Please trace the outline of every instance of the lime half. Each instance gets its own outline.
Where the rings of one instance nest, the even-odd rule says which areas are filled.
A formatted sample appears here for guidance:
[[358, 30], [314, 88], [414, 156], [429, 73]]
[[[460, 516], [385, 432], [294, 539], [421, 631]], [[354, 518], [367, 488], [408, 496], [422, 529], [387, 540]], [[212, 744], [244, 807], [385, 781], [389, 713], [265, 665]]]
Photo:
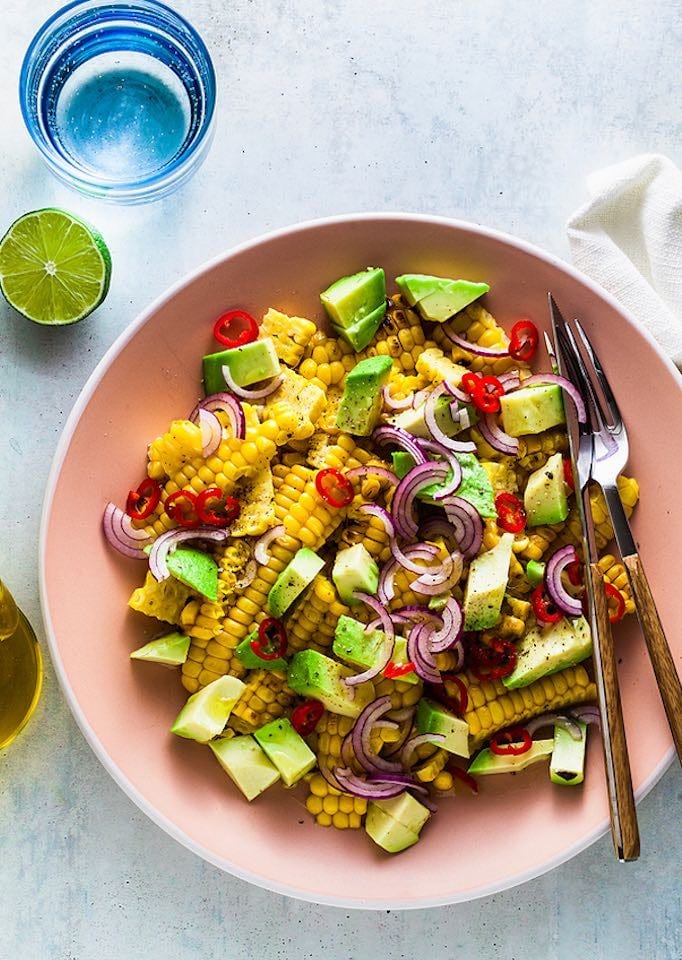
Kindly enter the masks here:
[[111, 258], [107, 246], [99, 233], [71, 214], [59, 209], [47, 208], [25, 214], [14, 222], [0, 242], [0, 289], [10, 305], [28, 319], [45, 325], [67, 325], [83, 319], [102, 303], [108, 291], [111, 271]]

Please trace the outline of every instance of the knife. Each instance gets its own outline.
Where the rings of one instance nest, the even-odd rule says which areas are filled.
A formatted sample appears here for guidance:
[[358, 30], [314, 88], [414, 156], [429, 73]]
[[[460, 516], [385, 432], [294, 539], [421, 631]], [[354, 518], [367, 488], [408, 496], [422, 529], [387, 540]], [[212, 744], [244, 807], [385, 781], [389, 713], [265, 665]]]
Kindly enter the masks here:
[[[593, 657], [598, 698], [612, 837], [616, 854], [621, 862], [636, 860], [639, 855], [639, 835], [617, 674], [617, 666], [602, 575], [597, 563], [598, 557], [589, 494], [589, 487], [594, 451], [590, 425], [579, 422], [574, 403], [564, 403], [571, 462], [573, 471], [576, 505], [579, 516], [586, 570], [585, 581], [588, 616], [593, 642]], [[549, 305], [554, 345], [549, 344], [550, 358], [560, 374], [575, 383], [581, 382], [571, 358], [574, 347], [572, 335], [550, 292]]]

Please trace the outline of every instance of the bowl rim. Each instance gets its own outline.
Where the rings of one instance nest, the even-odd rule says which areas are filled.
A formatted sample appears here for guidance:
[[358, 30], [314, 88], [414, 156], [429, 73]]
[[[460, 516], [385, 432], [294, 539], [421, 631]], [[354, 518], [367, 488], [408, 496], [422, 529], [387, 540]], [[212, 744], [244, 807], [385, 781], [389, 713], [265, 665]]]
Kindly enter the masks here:
[[[541, 876], [580, 853], [608, 831], [608, 815], [585, 837], [541, 865], [505, 878], [504, 882], [492, 882], [464, 892], [419, 900], [348, 899], [306, 892], [296, 887], [263, 878], [215, 854], [189, 837], [169, 819], [151, 805], [108, 755], [82, 710], [67, 677], [51, 620], [46, 581], [47, 530], [51, 507], [62, 466], [81, 416], [110, 365], [149, 318], [176, 296], [178, 292], [222, 262], [267, 242], [315, 229], [335, 225], [376, 221], [401, 221], [423, 223], [474, 232], [490, 239], [510, 245], [558, 269], [585, 286], [623, 316], [645, 339], [682, 386], [682, 375], [649, 332], [605, 289], [562, 259], [526, 241], [501, 231], [464, 220], [428, 214], [389, 212], [360, 212], [305, 220], [264, 233], [231, 247], [194, 268], [159, 295], [122, 330], [89, 375], [66, 420], [58, 442], [47, 479], [41, 514], [39, 540], [39, 582], [41, 611], [52, 662], [61, 688], [77, 724], [96, 756], [115, 782], [143, 813], [183, 846], [225, 872], [267, 890], [307, 902], [347, 909], [382, 910], [424, 909], [475, 900], [501, 892]], [[634, 794], [638, 803], [661, 778], [674, 759], [673, 743]]]

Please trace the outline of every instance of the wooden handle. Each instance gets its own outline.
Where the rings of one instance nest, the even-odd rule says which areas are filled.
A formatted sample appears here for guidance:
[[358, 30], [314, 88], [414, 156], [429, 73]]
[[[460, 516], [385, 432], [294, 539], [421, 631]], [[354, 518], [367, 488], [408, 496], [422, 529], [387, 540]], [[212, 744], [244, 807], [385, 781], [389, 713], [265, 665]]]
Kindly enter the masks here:
[[616, 658], [612, 638], [602, 572], [594, 562], [589, 568], [594, 593], [596, 626], [593, 639], [595, 670], [600, 703], [600, 710], [603, 729], [602, 742], [604, 749], [605, 768], [609, 790], [611, 826], [615, 849], [620, 860], [628, 861], [637, 859], [639, 855], [639, 835], [618, 683]]
[[633, 593], [638, 615], [672, 734], [678, 757], [682, 762], [682, 687], [669, 646], [668, 646], [652, 594], [639, 555], [623, 556], [623, 562], [626, 567]]

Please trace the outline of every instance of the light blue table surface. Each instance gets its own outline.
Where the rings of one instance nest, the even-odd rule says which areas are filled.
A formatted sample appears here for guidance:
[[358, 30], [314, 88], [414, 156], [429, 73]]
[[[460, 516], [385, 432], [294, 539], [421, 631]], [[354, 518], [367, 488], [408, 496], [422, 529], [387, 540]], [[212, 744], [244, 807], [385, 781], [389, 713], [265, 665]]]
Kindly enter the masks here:
[[[0, 48], [0, 230], [28, 209], [51, 205], [67, 207], [99, 225], [111, 248], [115, 270], [109, 298], [94, 316], [72, 329], [42, 331], [0, 304], [0, 438], [2, 489], [0, 500], [0, 570], [44, 642], [37, 587], [38, 529], [47, 473], [65, 418], [98, 359], [139, 311], [179, 277], [235, 243], [298, 220], [351, 211], [402, 210], [458, 217], [505, 230], [567, 258], [564, 222], [586, 197], [585, 176], [592, 170], [640, 152], [663, 152], [680, 162], [680, 76], [682, 9], [679, 3], [578, 0], [574, 2], [327, 0], [178, 0], [172, 4], [194, 22], [212, 50], [219, 79], [219, 126], [206, 166], [185, 189], [163, 202], [138, 208], [115, 208], [74, 195], [49, 176], [23, 129], [15, 91], [21, 57], [36, 27], [59, 5], [53, 0], [3, 0]], [[467, 904], [412, 912], [355, 912], [301, 903], [251, 886], [202, 862], [150, 822], [110, 779], [77, 729], [48, 661], [43, 699], [35, 718], [16, 743], [0, 756], [0, 960], [67, 960], [237, 958], [503, 958], [507, 960], [680, 960], [680, 774], [676, 764], [639, 806], [643, 857], [635, 864], [618, 865], [606, 836], [570, 862], [519, 888]]]

